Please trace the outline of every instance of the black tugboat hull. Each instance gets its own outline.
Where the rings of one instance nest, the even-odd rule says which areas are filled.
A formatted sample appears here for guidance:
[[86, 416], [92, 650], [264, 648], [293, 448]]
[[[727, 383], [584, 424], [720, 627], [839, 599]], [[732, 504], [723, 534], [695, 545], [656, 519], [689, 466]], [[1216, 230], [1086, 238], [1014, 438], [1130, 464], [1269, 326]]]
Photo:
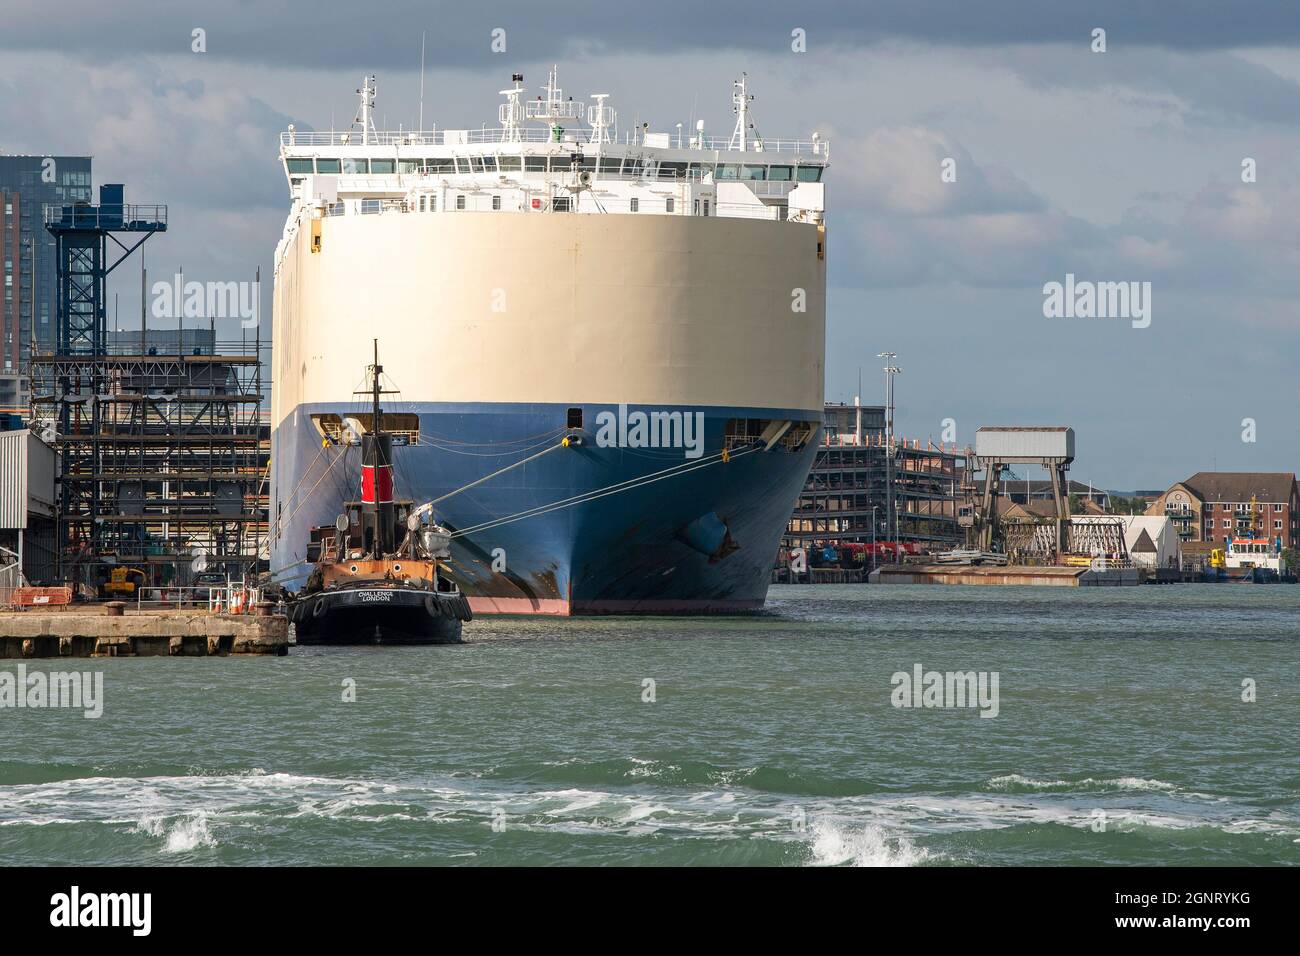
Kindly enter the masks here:
[[297, 642], [304, 645], [357, 645], [362, 644], [413, 645], [462, 643], [462, 622], [470, 619], [468, 603], [461, 595], [411, 589], [392, 589], [375, 588], [329, 591], [308, 595], [298, 600], [290, 611], [290, 617], [295, 626]]

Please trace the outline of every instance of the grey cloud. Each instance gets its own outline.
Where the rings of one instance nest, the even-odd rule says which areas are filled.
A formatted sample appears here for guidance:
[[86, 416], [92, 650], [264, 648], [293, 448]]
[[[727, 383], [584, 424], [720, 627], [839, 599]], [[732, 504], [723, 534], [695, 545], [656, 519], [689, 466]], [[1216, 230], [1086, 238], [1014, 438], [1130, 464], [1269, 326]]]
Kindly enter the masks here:
[[1216, 126], [1254, 122], [1293, 124], [1300, 120], [1300, 84], [1227, 51], [1199, 51], [1191, 53], [1149, 47], [1108, 49], [1104, 54], [1091, 53], [1083, 44], [1068, 49], [1057, 45], [1014, 47], [985, 57], [1015, 72], [1029, 85], [1049, 89], [1111, 88], [1119, 97], [1135, 105], [1164, 110], [1186, 123]]
[[496, 26], [507, 30], [509, 55], [532, 59], [564, 54], [638, 52], [673, 54], [699, 49], [727, 48], [776, 53], [789, 50], [791, 29], [803, 28], [811, 45], [857, 47], [894, 39], [957, 46], [1063, 43], [1086, 44], [1093, 27], [1106, 27], [1112, 48], [1142, 46], [1200, 50], [1272, 45], [1300, 39], [1300, 21], [1290, 0], [1188, 0], [1174, 5], [1130, 0], [987, 0], [979, 3], [937, 0], [876, 0], [870, 4], [809, 0], [786, 8], [729, 1], [702, 3], [668, 0], [656, 3], [589, 2], [509, 5], [439, 4], [410, 0], [365, 4], [336, 0], [306, 4], [284, 0], [251, 0], [222, 4], [193, 0], [166, 3], [104, 3], [99, 0], [19, 0], [8, 4], [0, 45], [11, 49], [72, 51], [99, 60], [188, 52], [192, 27], [208, 30], [208, 56], [275, 65], [367, 69], [407, 54], [422, 30], [428, 30], [431, 62], [449, 65], [476, 65], [490, 59], [489, 34]]

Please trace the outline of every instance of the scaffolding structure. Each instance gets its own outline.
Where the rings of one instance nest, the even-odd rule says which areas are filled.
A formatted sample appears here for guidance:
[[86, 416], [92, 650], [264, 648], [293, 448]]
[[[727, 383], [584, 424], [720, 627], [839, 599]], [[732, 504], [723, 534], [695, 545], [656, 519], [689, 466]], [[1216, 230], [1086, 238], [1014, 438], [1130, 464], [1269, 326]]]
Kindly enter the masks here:
[[[109, 341], [104, 312], [106, 276], [152, 234], [166, 229], [166, 207], [134, 207], [121, 204], [121, 187], [101, 187], [101, 205], [54, 206], [46, 208], [46, 225], [59, 244], [58, 317], [55, 352], [32, 356], [32, 420], [52, 433], [61, 458], [58, 528], [61, 578], [93, 587], [106, 579], [108, 567], [129, 564], [146, 569], [146, 584], [185, 584], [194, 573], [255, 571], [267, 529], [267, 480], [270, 441], [269, 424], [263, 417], [260, 332], [251, 341], [217, 342], [213, 331], [199, 340], [173, 330], [151, 334], [142, 316], [140, 333]], [[115, 232], [136, 232], [139, 241], [128, 247], [115, 237]], [[121, 256], [108, 264], [109, 242], [121, 247]]]
[[[964, 455], [955, 448], [880, 435], [864, 434], [860, 445], [852, 434], [825, 434], [783, 540], [785, 548], [804, 548], [846, 544], [882, 546], [893, 541], [893, 534], [905, 549], [931, 550], [951, 547], [962, 539], [955, 511]], [[889, 516], [891, 497], [897, 530], [890, 526]]]

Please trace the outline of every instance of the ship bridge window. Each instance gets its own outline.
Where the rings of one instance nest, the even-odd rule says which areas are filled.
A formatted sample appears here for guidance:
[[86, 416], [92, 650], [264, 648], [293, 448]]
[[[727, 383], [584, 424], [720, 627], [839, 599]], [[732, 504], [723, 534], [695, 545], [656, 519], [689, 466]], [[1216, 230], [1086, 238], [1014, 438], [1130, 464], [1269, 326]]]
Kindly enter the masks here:
[[600, 160], [599, 171], [602, 173], [616, 174], [620, 172], [622, 162], [621, 158], [611, 158], [607, 157]]
[[290, 158], [286, 160], [289, 174], [313, 174], [313, 160], [310, 158]]
[[662, 162], [659, 167], [660, 173], [660, 178], [684, 178], [689, 164], [682, 162]]
[[421, 172], [424, 164], [422, 160], [408, 160], [404, 159], [398, 161], [398, 171], [403, 174], [412, 174]]
[[344, 158], [342, 161], [342, 172], [345, 174], [367, 174], [369, 171], [369, 163], [368, 159], [362, 158]]
[[498, 161], [499, 167], [502, 172], [518, 172], [521, 168], [521, 157], [517, 156], [499, 156]]
[[471, 169], [473, 173], [482, 173], [488, 171], [486, 167], [484, 157], [478, 156], [470, 157]]
[[341, 171], [340, 159], [332, 159], [318, 158], [316, 161], [316, 172], [320, 174], [339, 174]]
[[536, 172], [545, 172], [547, 168], [547, 157], [543, 156], [525, 156], [525, 171]]
[[738, 178], [738, 166], [734, 164], [719, 164], [716, 169], [715, 179], [720, 180], [734, 180]]
[[395, 170], [395, 161], [391, 159], [374, 159], [370, 161], [370, 172], [373, 174], [392, 174]]
[[769, 167], [769, 173], [768, 178], [773, 181], [791, 181], [793, 177], [793, 170], [791, 166], [774, 166]]
[[741, 169], [741, 180], [764, 180], [766, 177], [766, 167], [761, 165], [744, 165]]
[[595, 171], [597, 167], [597, 160], [595, 156], [583, 156], [580, 162], [580, 167], [582, 170]]
[[[356, 445], [360, 443], [360, 435], [372, 427], [373, 415], [369, 413], [348, 414], [346, 418], [334, 413], [316, 413], [310, 416], [323, 441], [337, 445], [343, 444]], [[419, 415], [412, 413], [400, 413], [384, 412], [383, 417], [384, 430], [392, 435], [394, 445], [402, 446], [419, 444], [420, 428]]]
[[819, 182], [822, 174], [822, 166], [801, 166], [797, 168], [797, 180], [800, 182]]
[[451, 174], [455, 172], [455, 166], [453, 160], [447, 156], [440, 158], [431, 158], [426, 161], [427, 170], [430, 174], [439, 175]]

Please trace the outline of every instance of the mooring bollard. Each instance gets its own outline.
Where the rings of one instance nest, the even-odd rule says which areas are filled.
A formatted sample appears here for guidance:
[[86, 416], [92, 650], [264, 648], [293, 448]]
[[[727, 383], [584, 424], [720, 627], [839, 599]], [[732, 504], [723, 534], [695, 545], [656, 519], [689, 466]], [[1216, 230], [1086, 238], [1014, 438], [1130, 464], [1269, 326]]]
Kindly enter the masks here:
[[275, 606], [275, 602], [264, 600], [256, 604], [256, 616], [261, 617], [270, 617]]
[[125, 602], [117, 601], [106, 602], [105, 609], [106, 616], [119, 617], [124, 616], [124, 610], [126, 606]]

